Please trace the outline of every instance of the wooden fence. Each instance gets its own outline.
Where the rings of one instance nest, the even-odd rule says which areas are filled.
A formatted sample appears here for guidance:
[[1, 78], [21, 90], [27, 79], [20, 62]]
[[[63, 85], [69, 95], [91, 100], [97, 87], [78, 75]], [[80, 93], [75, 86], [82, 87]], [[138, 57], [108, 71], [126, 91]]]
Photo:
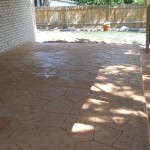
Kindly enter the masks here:
[[146, 26], [146, 6], [140, 5], [126, 5], [108, 6], [104, 6], [98, 5], [100, 6], [83, 6], [63, 7], [40, 7], [36, 8], [36, 18], [37, 28], [40, 29], [44, 29], [61, 28], [65, 28], [63, 29], [70, 28], [100, 28], [104, 22], [111, 22], [111, 27], [115, 27], [116, 28], [120, 27], [125, 26], [132, 28], [145, 28]]

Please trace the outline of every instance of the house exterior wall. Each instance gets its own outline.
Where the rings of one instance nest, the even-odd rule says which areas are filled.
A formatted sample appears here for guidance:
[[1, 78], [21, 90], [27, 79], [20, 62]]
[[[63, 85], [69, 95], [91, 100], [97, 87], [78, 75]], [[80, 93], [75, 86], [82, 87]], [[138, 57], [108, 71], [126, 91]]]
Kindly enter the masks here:
[[34, 33], [35, 24], [34, 13], [34, 4], [33, 0], [0, 0], [0, 52], [3, 52], [9, 50], [25, 43], [29, 41], [31, 41], [31, 42], [35, 40]]

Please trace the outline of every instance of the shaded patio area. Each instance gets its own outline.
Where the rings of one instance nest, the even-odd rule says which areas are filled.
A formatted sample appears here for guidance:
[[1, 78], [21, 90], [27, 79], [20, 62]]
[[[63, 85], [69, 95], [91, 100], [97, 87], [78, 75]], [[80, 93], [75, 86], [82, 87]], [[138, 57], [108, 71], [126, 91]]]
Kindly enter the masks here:
[[0, 148], [3, 150], [87, 150], [148, 150], [148, 128], [146, 108], [146, 101], [144, 96], [142, 74], [139, 47], [131, 45], [104, 44], [66, 43], [53, 43], [47, 44], [36, 43], [32, 44], [27, 44], [21, 47], [6, 53], [0, 54]]

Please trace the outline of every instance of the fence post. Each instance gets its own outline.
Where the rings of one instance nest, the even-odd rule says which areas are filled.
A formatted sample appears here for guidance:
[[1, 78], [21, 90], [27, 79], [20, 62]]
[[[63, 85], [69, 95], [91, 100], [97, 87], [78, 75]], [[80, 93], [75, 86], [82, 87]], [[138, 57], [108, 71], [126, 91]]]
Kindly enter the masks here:
[[63, 7], [62, 10], [62, 17], [63, 25], [63, 29], [67, 28], [66, 27], [66, 23], [65, 10], [66, 12], [65, 7]]
[[68, 30], [68, 7], [64, 7], [66, 8], [66, 14], [65, 17], [66, 15], [65, 21], [66, 19], [66, 27]]
[[[109, 7], [109, 13], [108, 15], [109, 19], [109, 23], [110, 21], [110, 4]], [[110, 26], [111, 28], [111, 24], [110, 22]]]
[[[124, 17], [123, 21], [126, 22], [126, 14], [125, 3], [124, 5], [124, 11], [123, 15]], [[127, 7], [127, 6], [126, 5], [126, 7]], [[122, 20], [121, 19], [121, 21], [122, 21]]]

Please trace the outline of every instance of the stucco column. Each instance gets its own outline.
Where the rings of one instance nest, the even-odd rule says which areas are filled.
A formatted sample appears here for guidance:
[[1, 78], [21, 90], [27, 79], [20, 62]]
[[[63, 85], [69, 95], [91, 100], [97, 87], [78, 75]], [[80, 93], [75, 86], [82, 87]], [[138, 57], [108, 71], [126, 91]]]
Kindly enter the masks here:
[[0, 0], [0, 52], [8, 51], [9, 50], [14, 48], [27, 42], [34, 42], [35, 40], [35, 17], [34, 0]]

